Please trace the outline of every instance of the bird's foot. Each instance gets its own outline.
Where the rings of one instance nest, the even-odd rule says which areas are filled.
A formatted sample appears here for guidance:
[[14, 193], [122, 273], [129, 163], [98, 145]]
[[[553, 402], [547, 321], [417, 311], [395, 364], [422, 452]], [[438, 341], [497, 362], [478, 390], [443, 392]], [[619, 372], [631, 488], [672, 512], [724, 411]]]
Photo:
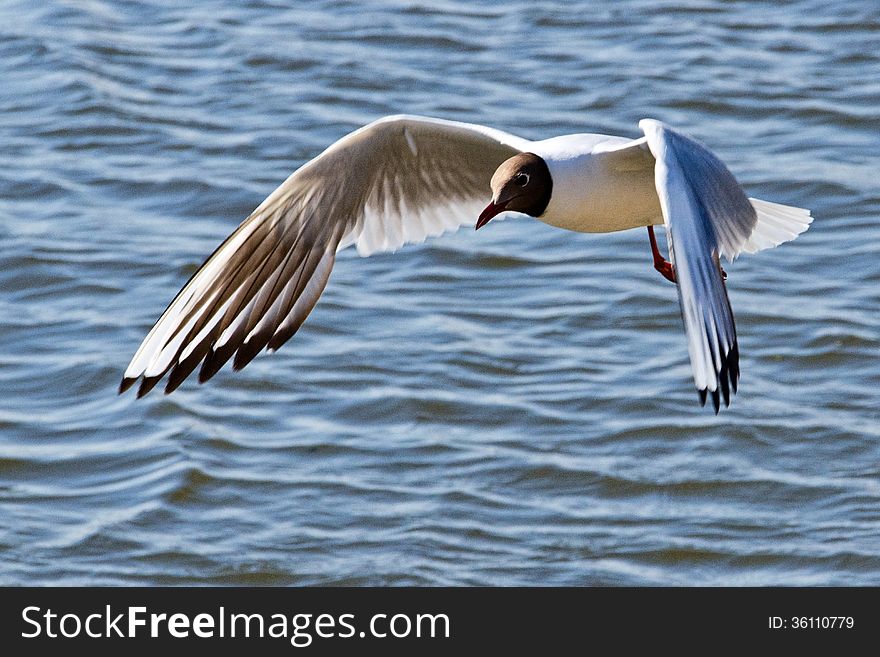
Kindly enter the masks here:
[[[653, 226], [648, 226], [649, 239], [651, 244], [653, 258], [654, 268], [669, 281], [673, 283], [677, 283], [674, 267], [671, 263], [663, 258], [659, 251], [654, 233]], [[727, 274], [725, 270], [719, 266], [723, 281], [727, 281]]]
[[674, 269], [672, 264], [661, 257], [659, 258], [655, 258], [654, 263], [654, 268], [669, 281], [673, 283], [677, 283]]
[[662, 257], [659, 251], [654, 233], [653, 226], [649, 225], [647, 228], [652, 251], [655, 269], [668, 280], [673, 283], [677, 282], [673, 265]]

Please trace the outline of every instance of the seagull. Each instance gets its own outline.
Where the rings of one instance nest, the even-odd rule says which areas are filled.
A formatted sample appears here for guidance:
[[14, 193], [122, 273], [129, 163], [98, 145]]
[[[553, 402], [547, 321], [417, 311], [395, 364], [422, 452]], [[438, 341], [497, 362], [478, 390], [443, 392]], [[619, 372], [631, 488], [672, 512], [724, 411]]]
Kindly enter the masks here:
[[[314, 307], [329, 278], [338, 251], [353, 245], [361, 256], [400, 248], [474, 221], [477, 230], [503, 212], [518, 212], [566, 230], [591, 233], [647, 227], [654, 268], [676, 285], [695, 385], [702, 406], [710, 395], [717, 415], [722, 400], [727, 407], [739, 381], [739, 347], [720, 256], [732, 261], [740, 252], [752, 253], [793, 239], [813, 221], [809, 210], [748, 198], [726, 166], [704, 145], [655, 119], [640, 120], [642, 136], [635, 139], [597, 134], [572, 134], [534, 142], [487, 126], [409, 115], [383, 117], [346, 135], [297, 170], [272, 192], [206, 260], [171, 302], [140, 345], [121, 379], [120, 395], [140, 380], [137, 397], [145, 396], [167, 373], [166, 394], [175, 390], [200, 364], [198, 382], [208, 381], [232, 358], [234, 371], [243, 368], [263, 349], [273, 352], [293, 336]], [[670, 261], [660, 254], [654, 233], [654, 225], [665, 225]]]

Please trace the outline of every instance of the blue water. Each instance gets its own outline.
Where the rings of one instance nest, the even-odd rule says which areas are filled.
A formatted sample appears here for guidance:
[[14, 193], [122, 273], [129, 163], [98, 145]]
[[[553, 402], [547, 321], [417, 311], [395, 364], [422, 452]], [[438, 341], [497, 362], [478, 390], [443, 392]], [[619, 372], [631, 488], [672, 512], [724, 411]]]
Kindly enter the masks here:
[[[489, 2], [201, 2], [190, 8], [155, 0], [38, 3], [8, 0], [0, 5], [0, 453], [0, 584], [372, 584], [463, 585], [880, 584], [880, 161], [880, 6], [877, 2], [633, 1], [613, 3]], [[653, 270], [644, 230], [605, 235], [570, 234], [526, 219], [499, 222], [366, 259], [344, 251], [313, 314], [290, 344], [237, 373], [225, 370], [203, 387], [189, 381], [171, 396], [116, 396], [118, 381], [136, 347], [180, 286], [221, 240], [294, 169], [350, 130], [383, 115], [400, 111], [489, 124], [532, 139], [583, 131], [636, 136], [639, 118], [659, 117], [711, 146], [753, 196], [813, 209], [816, 221], [796, 242], [725, 265], [742, 351], [740, 393], [720, 416], [698, 406], [674, 289]]]

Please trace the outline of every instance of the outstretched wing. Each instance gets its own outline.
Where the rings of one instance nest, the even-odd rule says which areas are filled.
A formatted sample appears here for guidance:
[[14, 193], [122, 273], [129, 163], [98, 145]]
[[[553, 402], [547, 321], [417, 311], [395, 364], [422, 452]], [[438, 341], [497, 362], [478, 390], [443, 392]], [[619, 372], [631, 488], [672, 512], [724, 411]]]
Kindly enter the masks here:
[[504, 160], [528, 148], [530, 141], [484, 126], [411, 116], [386, 117], [345, 136], [291, 175], [224, 241], [184, 286], [149, 332], [125, 372], [120, 388], [122, 393], [140, 379], [139, 398], [148, 392], [170, 371], [165, 393], [173, 391], [201, 363], [199, 381], [207, 381], [234, 355], [233, 367], [240, 370], [264, 348], [276, 350], [295, 333], [316, 303], [327, 282], [338, 250], [354, 244], [361, 255], [396, 249], [472, 222], [482, 207], [493, 172]]
[[736, 391], [739, 375], [739, 355], [735, 325], [719, 262], [719, 254], [731, 256], [739, 252], [752, 234], [757, 222], [756, 212], [733, 176], [719, 159], [702, 145], [657, 121], [646, 119], [639, 122], [655, 160], [655, 183], [667, 231], [671, 258], [675, 268], [678, 292], [695, 382], [703, 404], [710, 392], [717, 413], [721, 396], [728, 406], [731, 390]]

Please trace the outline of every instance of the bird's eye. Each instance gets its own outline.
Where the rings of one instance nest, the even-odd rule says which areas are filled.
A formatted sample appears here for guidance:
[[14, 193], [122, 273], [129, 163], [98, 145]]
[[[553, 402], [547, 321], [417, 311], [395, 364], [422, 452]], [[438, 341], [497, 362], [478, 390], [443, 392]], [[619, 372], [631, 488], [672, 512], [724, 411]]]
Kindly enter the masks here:
[[528, 184], [529, 180], [529, 175], [524, 173], [519, 173], [515, 175], [513, 180], [516, 185], [520, 187], [524, 187]]

